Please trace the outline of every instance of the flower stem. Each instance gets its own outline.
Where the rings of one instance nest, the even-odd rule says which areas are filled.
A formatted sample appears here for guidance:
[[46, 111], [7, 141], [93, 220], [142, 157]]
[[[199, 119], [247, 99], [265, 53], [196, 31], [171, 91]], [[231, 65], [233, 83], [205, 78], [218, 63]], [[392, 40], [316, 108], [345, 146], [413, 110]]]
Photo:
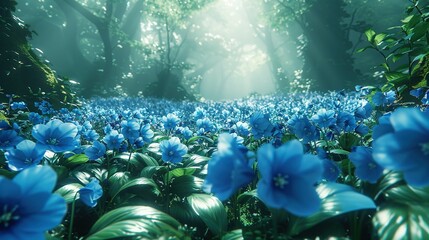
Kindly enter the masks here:
[[76, 193], [73, 200], [72, 204], [71, 213], [69, 228], [68, 236], [68, 240], [71, 240], [72, 236], [72, 232], [74, 220], [75, 209], [75, 205], [78, 194], [78, 192], [76, 192]]

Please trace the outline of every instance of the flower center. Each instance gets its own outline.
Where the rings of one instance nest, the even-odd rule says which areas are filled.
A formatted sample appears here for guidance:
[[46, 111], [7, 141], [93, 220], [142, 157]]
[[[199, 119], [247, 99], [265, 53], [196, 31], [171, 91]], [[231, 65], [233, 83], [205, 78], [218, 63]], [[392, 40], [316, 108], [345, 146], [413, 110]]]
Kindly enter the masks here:
[[3, 208], [3, 210], [0, 215], [0, 227], [4, 228], [8, 228], [11, 224], [11, 222], [19, 220], [20, 217], [14, 214], [18, 207], [18, 205], [16, 205], [13, 207], [9, 209], [8, 206], [9, 205], [4, 205]]
[[33, 159], [31, 158], [26, 158], [24, 161], [25, 164], [29, 164], [33, 163]]
[[273, 178], [274, 184], [275, 186], [282, 189], [288, 184], [289, 184], [288, 178], [290, 177], [287, 175], [283, 175], [279, 173]]
[[46, 143], [50, 145], [57, 145], [59, 143], [58, 139], [54, 138], [51, 138], [47, 140]]
[[369, 165], [368, 166], [370, 170], [372, 170], [376, 168], [378, 166], [372, 162], [371, 162], [367, 164]]
[[168, 152], [169, 157], [170, 156], [173, 156], [174, 154], [174, 150], [173, 152], [172, 150]]
[[424, 155], [429, 155], [429, 142], [427, 143], [421, 144], [421, 150], [423, 151]]

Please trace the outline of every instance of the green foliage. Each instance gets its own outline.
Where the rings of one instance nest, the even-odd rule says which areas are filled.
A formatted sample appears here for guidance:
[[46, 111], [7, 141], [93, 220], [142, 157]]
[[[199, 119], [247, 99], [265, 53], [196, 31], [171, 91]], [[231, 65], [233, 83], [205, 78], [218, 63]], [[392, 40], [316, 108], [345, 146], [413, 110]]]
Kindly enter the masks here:
[[408, 186], [403, 180], [401, 175], [396, 173], [390, 173], [380, 182], [380, 191], [378, 195], [381, 200], [380, 209], [377, 211], [372, 220], [376, 231], [380, 239], [391, 239], [395, 238], [406, 239], [425, 239], [429, 237], [429, 219], [426, 213], [426, 210], [429, 206], [429, 189], [427, 188], [419, 189]]
[[291, 225], [289, 231], [292, 236], [300, 233], [328, 219], [348, 212], [366, 209], [375, 209], [375, 205], [371, 198], [354, 191], [350, 186], [333, 183], [320, 184], [316, 189], [322, 201], [321, 207], [320, 211], [309, 217], [296, 219]]
[[141, 237], [151, 239], [165, 237], [171, 237], [180, 238], [184, 237], [184, 233], [179, 230], [180, 223], [170, 216], [154, 208], [143, 206], [132, 206], [128, 207], [118, 208], [107, 213], [100, 218], [98, 220], [91, 229], [86, 239], [90, 240], [105, 239], [111, 239], [129, 237]]
[[386, 82], [381, 89], [385, 91], [395, 90], [399, 101], [415, 101], [415, 99], [410, 98], [409, 91], [415, 88], [423, 87], [427, 87], [428, 67], [427, 69], [429, 49], [429, 8], [418, 1], [413, 0], [411, 5], [407, 11], [407, 16], [402, 20], [402, 24], [397, 26], [391, 27], [389, 33], [376, 33], [373, 29], [368, 29], [365, 34], [370, 45], [360, 49], [356, 52], [362, 52], [368, 49], [372, 49], [378, 52], [384, 58], [384, 62], [380, 65], [385, 77]]
[[227, 214], [225, 209], [223, 205], [219, 199], [210, 195], [204, 194], [194, 194], [187, 197], [187, 200], [192, 207], [192, 208], [200, 218], [201, 218], [211, 231], [217, 235], [221, 235], [227, 231]]

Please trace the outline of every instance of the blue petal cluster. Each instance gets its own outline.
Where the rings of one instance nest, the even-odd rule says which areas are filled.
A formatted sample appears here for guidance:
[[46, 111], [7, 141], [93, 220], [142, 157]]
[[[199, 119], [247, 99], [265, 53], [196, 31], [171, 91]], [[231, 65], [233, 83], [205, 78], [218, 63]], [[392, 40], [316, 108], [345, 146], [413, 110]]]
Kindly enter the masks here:
[[61, 197], [52, 193], [56, 183], [57, 177], [56, 173], [48, 166], [37, 166], [25, 169], [15, 176], [13, 180], [0, 176], [0, 238], [5, 240], [22, 239], [41, 240], [45, 239], [45, 231], [49, 230], [60, 224], [66, 213], [67, 206], [65, 200]]
[[236, 140], [232, 135], [225, 133], [219, 135], [218, 151], [214, 153], [208, 164], [208, 172], [203, 187], [206, 192], [210, 192], [212, 193], [221, 200], [226, 200], [240, 188], [250, 183], [254, 179], [255, 175], [247, 155], [247, 149], [243, 146], [238, 144]]
[[374, 159], [378, 164], [387, 169], [399, 171], [403, 173], [405, 179], [409, 185], [416, 187], [425, 187], [429, 185], [429, 112], [422, 112], [416, 108], [399, 108], [392, 113], [389, 119], [390, 124], [384, 123], [391, 127], [385, 128], [385, 130], [373, 143], [373, 155]]
[[261, 177], [257, 185], [257, 192], [258, 196], [268, 207], [278, 209], [284, 209], [298, 216], [308, 216], [319, 210], [321, 201], [315, 189], [315, 184], [322, 178], [323, 170], [322, 163], [318, 157], [313, 155], [303, 153], [303, 146], [298, 140], [293, 140], [276, 149], [271, 145], [267, 144], [260, 147], [257, 153], [258, 163], [258, 167]]

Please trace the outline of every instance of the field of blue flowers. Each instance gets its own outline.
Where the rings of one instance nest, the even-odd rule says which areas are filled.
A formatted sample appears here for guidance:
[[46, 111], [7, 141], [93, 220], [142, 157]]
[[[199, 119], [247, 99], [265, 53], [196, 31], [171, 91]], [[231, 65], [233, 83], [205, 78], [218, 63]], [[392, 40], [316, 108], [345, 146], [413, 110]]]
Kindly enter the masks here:
[[417, 104], [397, 104], [395, 92], [375, 92], [368, 98], [366, 88], [354, 92], [343, 92], [295, 94], [280, 96], [255, 96], [234, 101], [214, 102], [172, 102], [165, 100], [142, 98], [118, 98], [82, 100], [81, 107], [73, 109], [55, 109], [46, 101], [31, 103], [18, 101], [12, 96], [0, 108], [0, 239], [285, 239], [322, 238], [335, 237], [341, 239], [429, 239], [429, 117], [427, 109], [429, 92], [413, 91]]

